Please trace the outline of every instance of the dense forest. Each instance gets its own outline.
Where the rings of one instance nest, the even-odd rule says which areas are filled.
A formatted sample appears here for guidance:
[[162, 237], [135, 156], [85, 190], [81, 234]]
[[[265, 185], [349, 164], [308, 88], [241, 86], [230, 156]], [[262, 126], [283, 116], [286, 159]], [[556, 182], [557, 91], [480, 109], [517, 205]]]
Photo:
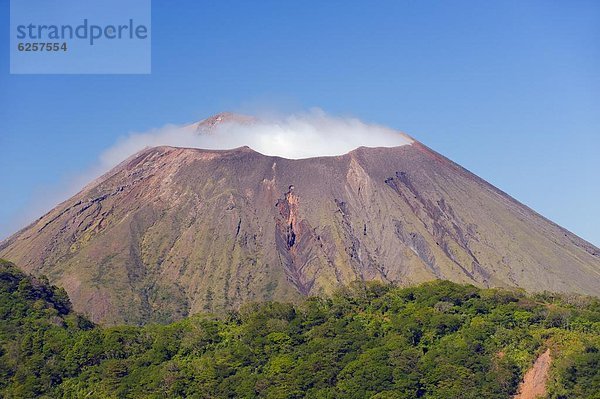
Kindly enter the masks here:
[[255, 398], [510, 398], [516, 393], [520, 380], [539, 354], [550, 348], [552, 355], [548, 392], [548, 398], [600, 398], [600, 300], [572, 295], [540, 294], [529, 296], [519, 291], [489, 289], [438, 281], [407, 288], [371, 283], [358, 283], [342, 289], [330, 298], [310, 298], [299, 304], [269, 303], [249, 304], [238, 311], [223, 315], [199, 314], [168, 325], [102, 327], [73, 312], [66, 291], [49, 284], [46, 278], [34, 278], [20, 271], [12, 263], [0, 261], [0, 396], [8, 398]]

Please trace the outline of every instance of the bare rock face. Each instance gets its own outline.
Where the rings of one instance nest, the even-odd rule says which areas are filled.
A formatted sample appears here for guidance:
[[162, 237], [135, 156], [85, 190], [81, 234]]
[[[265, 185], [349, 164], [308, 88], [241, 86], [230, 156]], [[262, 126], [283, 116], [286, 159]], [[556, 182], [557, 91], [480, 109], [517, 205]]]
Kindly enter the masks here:
[[66, 288], [77, 309], [98, 322], [139, 324], [151, 321], [168, 321], [201, 311], [223, 312], [248, 301], [276, 300], [293, 301], [303, 296], [327, 294], [340, 285], [357, 280], [376, 280], [406, 285], [433, 279], [445, 279], [482, 286], [511, 286], [533, 291], [547, 290], [600, 295], [600, 250], [551, 222], [422, 144], [417, 143], [391, 148], [359, 148], [343, 156], [294, 160], [262, 155], [246, 147], [225, 151], [162, 147], [141, 151], [0, 245], [0, 255], [30, 272], [47, 275], [52, 282]]

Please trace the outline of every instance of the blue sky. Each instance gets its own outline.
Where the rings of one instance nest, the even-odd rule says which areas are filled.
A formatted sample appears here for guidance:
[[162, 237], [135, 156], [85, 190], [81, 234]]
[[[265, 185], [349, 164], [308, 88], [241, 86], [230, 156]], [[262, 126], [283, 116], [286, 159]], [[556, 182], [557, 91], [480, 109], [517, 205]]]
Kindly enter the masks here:
[[[545, 216], [600, 246], [600, 1], [451, 1], [386, 1], [376, 2], [340, 1], [152, 1], [152, 74], [144, 75], [9, 75], [8, 28], [0, 30], [0, 162], [2, 193], [0, 201], [0, 237], [16, 231], [15, 220], [37, 201], [47, 196], [71, 176], [90, 166], [102, 151], [128, 132], [197, 120], [223, 110], [244, 111], [269, 107], [288, 112], [317, 106], [334, 115], [349, 115], [402, 130], [476, 173]], [[1, 0], [0, 21], [3, 27], [9, 24], [8, 1]]]

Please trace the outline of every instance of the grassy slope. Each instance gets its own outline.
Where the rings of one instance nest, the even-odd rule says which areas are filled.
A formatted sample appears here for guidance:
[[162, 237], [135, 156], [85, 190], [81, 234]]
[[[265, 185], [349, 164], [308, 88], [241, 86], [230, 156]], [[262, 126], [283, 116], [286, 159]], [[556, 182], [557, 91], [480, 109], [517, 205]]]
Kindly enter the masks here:
[[20, 272], [13, 264], [1, 261], [0, 266], [0, 395], [9, 398], [34, 397], [96, 398], [125, 397], [182, 397], [205, 398], [221, 397], [316, 398], [508, 398], [515, 393], [519, 380], [538, 354], [549, 346], [554, 353], [548, 394], [552, 398], [597, 398], [600, 390], [600, 305], [597, 299], [547, 295], [528, 297], [518, 291], [486, 290], [439, 280], [408, 289], [375, 284], [350, 286], [328, 299], [310, 298], [298, 306], [272, 302], [244, 306], [241, 311], [222, 316], [196, 315], [168, 325], [101, 328], [74, 314], [64, 291]]

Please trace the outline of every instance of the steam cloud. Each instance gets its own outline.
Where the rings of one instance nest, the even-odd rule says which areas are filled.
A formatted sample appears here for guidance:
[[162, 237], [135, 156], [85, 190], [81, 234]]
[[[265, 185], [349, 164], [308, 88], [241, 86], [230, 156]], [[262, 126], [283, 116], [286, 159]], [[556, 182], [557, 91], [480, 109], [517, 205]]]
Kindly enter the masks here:
[[9, 222], [9, 231], [0, 231], [0, 238], [25, 225], [76, 193], [89, 182], [103, 174], [130, 156], [145, 148], [164, 145], [179, 147], [210, 149], [230, 149], [244, 146], [248, 146], [262, 154], [295, 159], [312, 157], [342, 155], [360, 146], [373, 147], [391, 147], [411, 144], [412, 140], [407, 136], [395, 130], [379, 125], [365, 123], [355, 118], [344, 118], [331, 116], [318, 109], [314, 109], [308, 112], [276, 117], [272, 116], [262, 116], [251, 121], [246, 120], [226, 119], [203, 132], [197, 132], [197, 124], [189, 125], [169, 125], [143, 133], [133, 133], [121, 138], [111, 147], [102, 153], [96, 163], [85, 172], [70, 178], [58, 187], [54, 187], [51, 191], [44, 190], [44, 195], [38, 197], [37, 203], [27, 204], [22, 213]]
[[101, 162], [107, 167], [112, 167], [127, 157], [147, 147], [163, 145], [182, 147], [210, 149], [231, 149], [246, 145], [263, 154], [295, 159], [325, 156], [342, 155], [360, 146], [373, 147], [391, 147], [410, 144], [413, 140], [399, 132], [383, 126], [365, 123], [355, 118], [342, 118], [329, 116], [317, 109], [307, 113], [290, 115], [283, 117], [261, 117], [250, 123], [226, 119], [204, 134], [194, 132], [195, 125], [179, 126], [170, 125], [144, 133], [134, 133], [123, 139], [101, 155]]

